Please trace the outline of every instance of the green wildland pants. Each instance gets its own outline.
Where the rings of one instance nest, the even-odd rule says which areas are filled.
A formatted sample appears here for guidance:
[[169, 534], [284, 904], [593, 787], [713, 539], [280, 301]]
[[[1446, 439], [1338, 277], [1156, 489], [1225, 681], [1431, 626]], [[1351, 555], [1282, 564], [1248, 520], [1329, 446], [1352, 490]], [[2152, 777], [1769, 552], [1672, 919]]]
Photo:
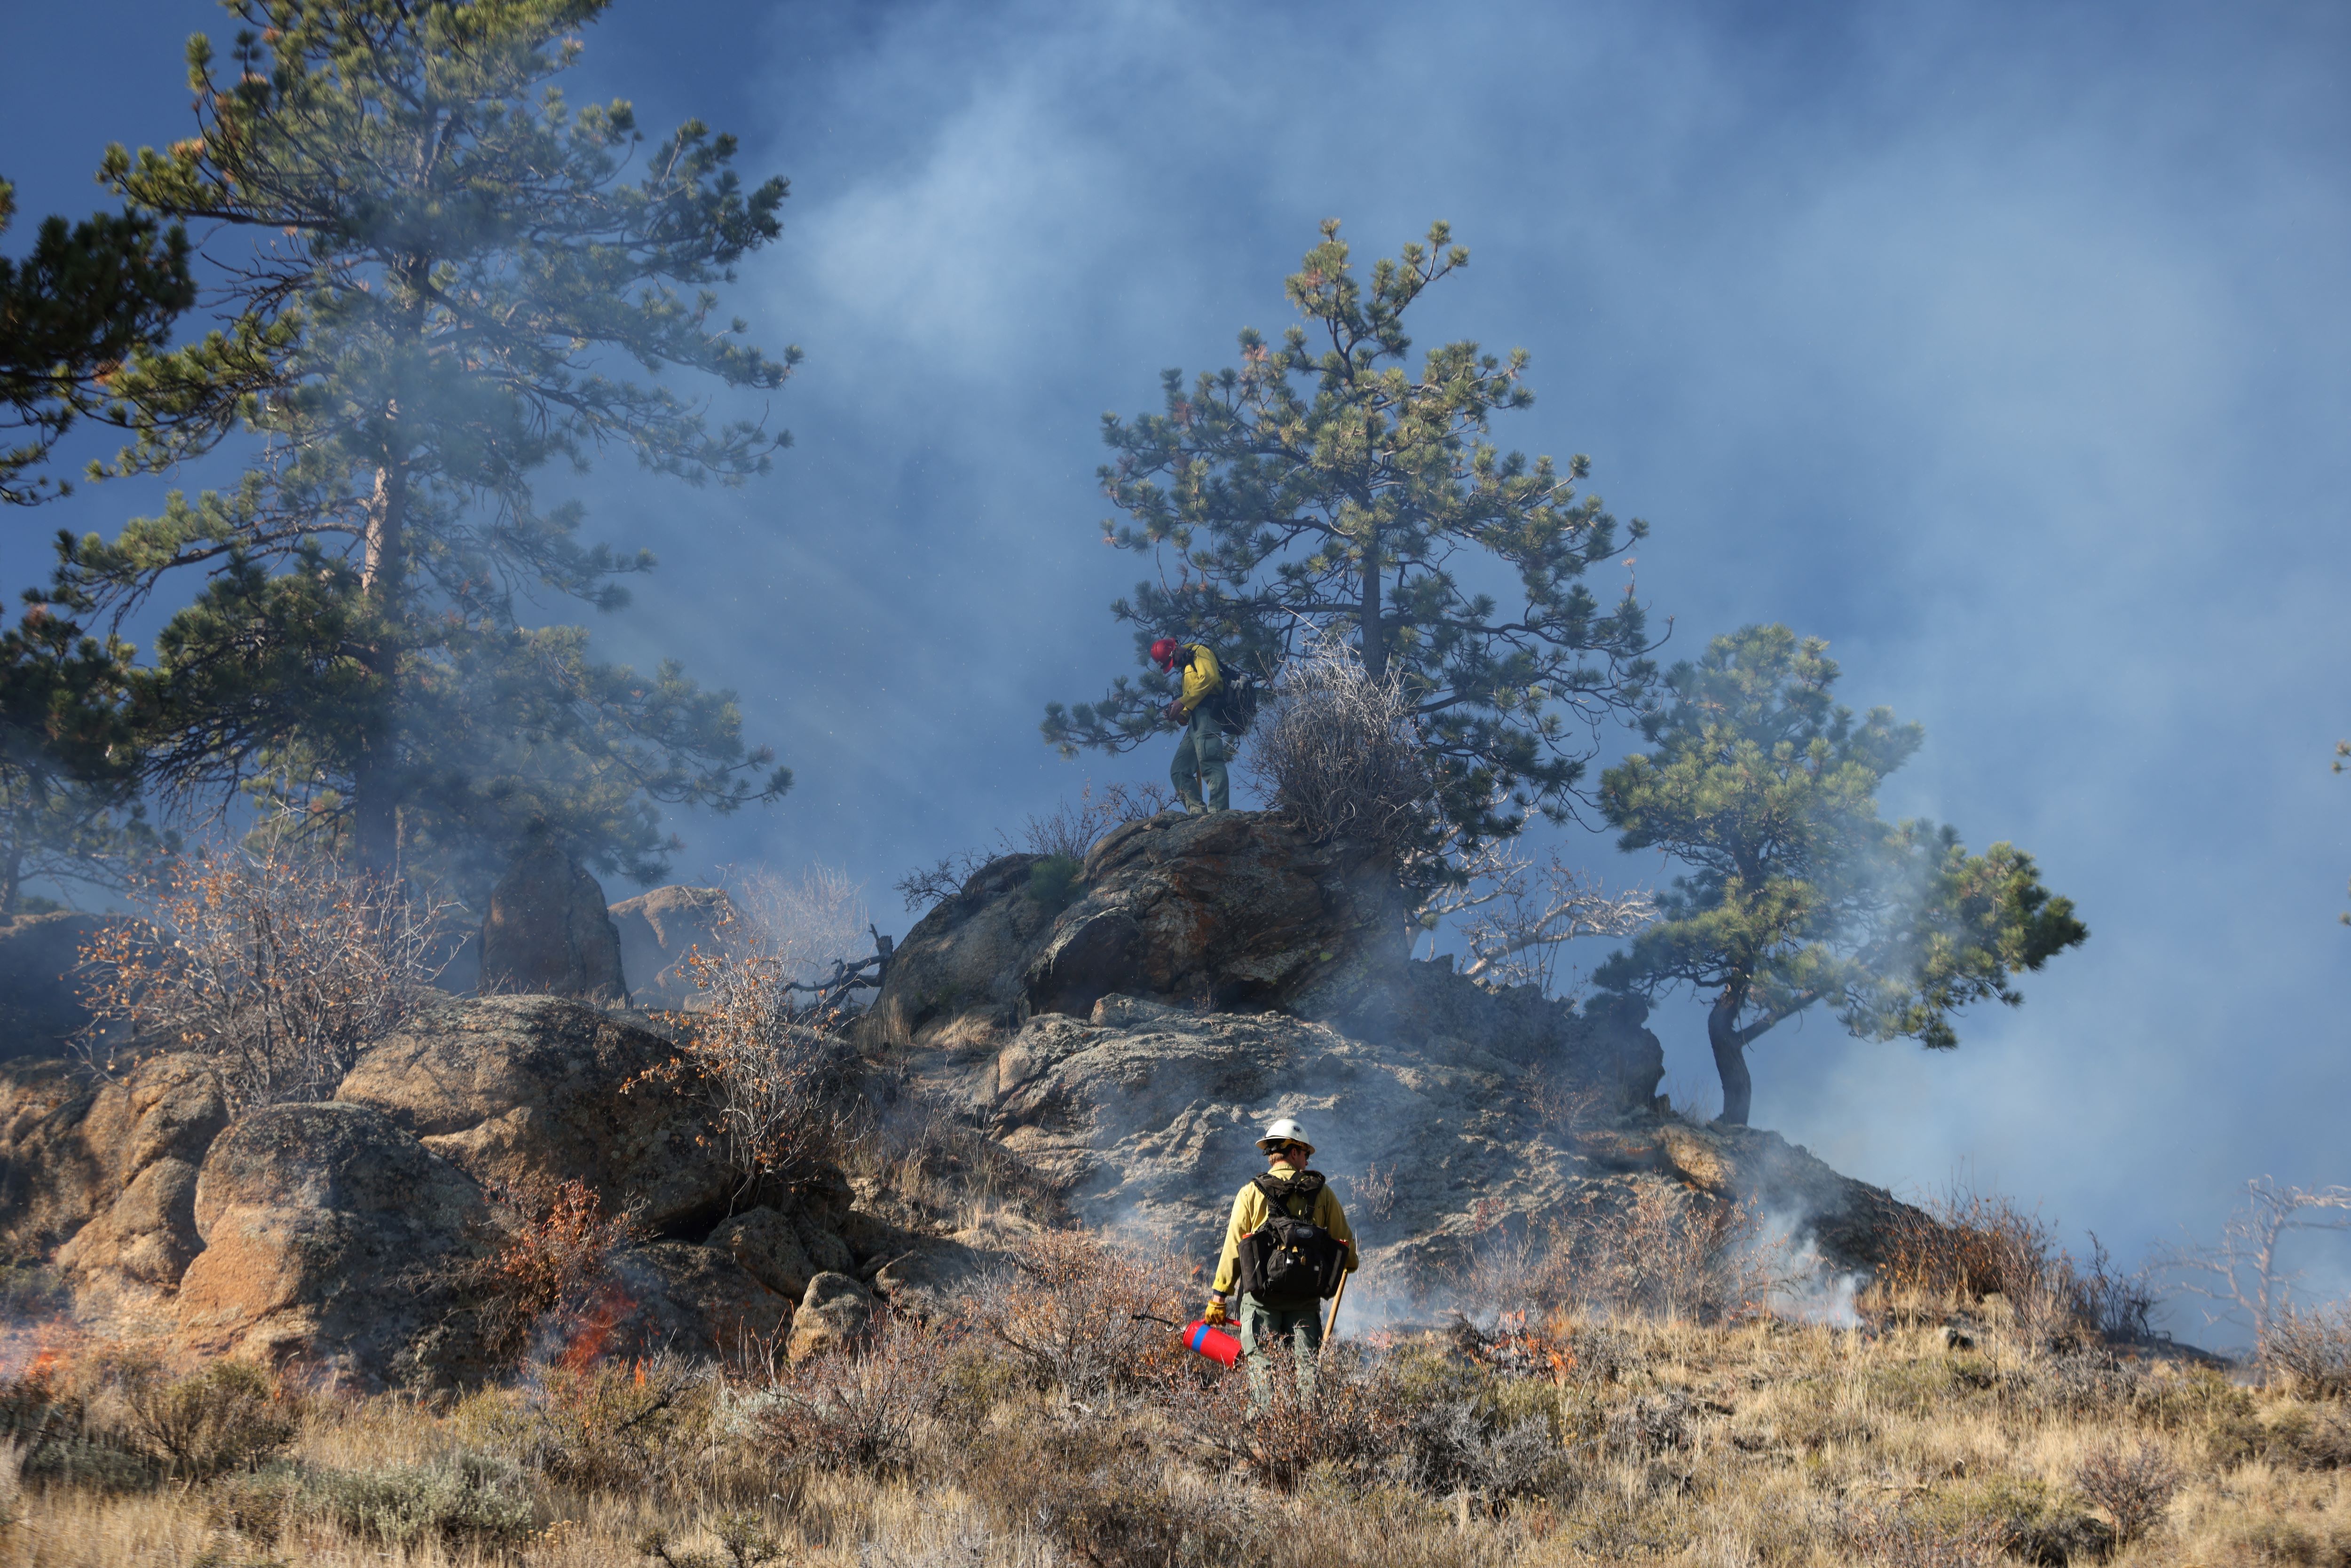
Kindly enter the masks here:
[[1279, 1345], [1290, 1349], [1301, 1397], [1311, 1403], [1315, 1394], [1317, 1360], [1322, 1341], [1322, 1304], [1318, 1301], [1300, 1310], [1283, 1311], [1268, 1307], [1252, 1295], [1240, 1296], [1238, 1315], [1241, 1341], [1251, 1387], [1250, 1404], [1253, 1410], [1264, 1410], [1271, 1402], [1270, 1370], [1272, 1350]]
[[1171, 779], [1177, 796], [1187, 810], [1200, 807], [1205, 794], [1207, 809], [1219, 810], [1230, 810], [1230, 793], [1226, 737], [1204, 702], [1192, 715], [1188, 727], [1178, 740], [1171, 768]]

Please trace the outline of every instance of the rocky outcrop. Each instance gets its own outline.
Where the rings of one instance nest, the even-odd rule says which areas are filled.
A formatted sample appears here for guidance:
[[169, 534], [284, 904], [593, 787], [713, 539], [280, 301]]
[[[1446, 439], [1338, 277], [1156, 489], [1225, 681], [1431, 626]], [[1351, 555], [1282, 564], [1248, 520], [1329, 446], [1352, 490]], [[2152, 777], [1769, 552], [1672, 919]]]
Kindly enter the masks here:
[[1433, 1281], [1494, 1236], [1569, 1215], [1612, 1212], [1646, 1185], [1748, 1202], [1840, 1267], [1865, 1266], [1894, 1201], [1767, 1134], [1693, 1126], [1666, 1113], [1655, 1098], [1664, 1057], [1638, 1001], [1605, 998], [1583, 1010], [1529, 988], [1493, 990], [1404, 954], [1402, 903], [1378, 862], [1345, 844], [1311, 844], [1276, 817], [1237, 812], [1127, 823], [1094, 845], [1068, 906], [1047, 908], [1030, 887], [1034, 856], [995, 861], [916, 925], [900, 949], [866, 1030], [869, 1042], [908, 1051], [909, 1070], [926, 1092], [961, 1107], [1064, 1193], [1080, 1218], [1203, 1256], [1216, 1245], [1232, 1193], [1261, 1166], [1253, 1141], [1270, 1117], [1295, 1114], [1316, 1134], [1318, 1166], [1332, 1174], [1367, 1246], [1391, 1283]]
[[91, 1021], [73, 977], [83, 946], [124, 917], [58, 911], [0, 920], [0, 1060], [50, 1057], [68, 1051], [73, 1035]]
[[486, 1250], [502, 1245], [512, 1215], [491, 1203], [491, 1188], [584, 1176], [613, 1213], [628, 1210], [671, 1233], [618, 1253], [599, 1332], [616, 1353], [745, 1354], [781, 1343], [793, 1306], [816, 1273], [872, 1269], [887, 1260], [852, 1249], [840, 1232], [862, 1226], [848, 1183], [832, 1172], [723, 1228], [716, 1247], [700, 1244], [725, 1211], [734, 1184], [707, 1135], [706, 1100], [694, 1084], [662, 1076], [675, 1048], [606, 1010], [550, 998], [508, 997], [443, 1003], [365, 1052], [333, 1103], [263, 1107], [232, 1123], [216, 1077], [193, 1055], [150, 1056], [118, 1082], [87, 1084], [57, 1064], [0, 1072], [0, 1241], [12, 1260], [53, 1264], [71, 1290], [75, 1315], [94, 1332], [161, 1334], [183, 1352], [294, 1361], [365, 1385], [460, 1383], [493, 1373], [479, 1341], [484, 1321], [468, 1304]]
[[628, 1000], [618, 929], [608, 912], [601, 885], [582, 865], [559, 848], [546, 845], [519, 858], [494, 888], [480, 934], [480, 989], [486, 994], [541, 994], [621, 1005]]
[[1747, 1202], [1841, 1270], [1868, 1266], [1885, 1220], [1900, 1207], [1883, 1191], [1846, 1178], [1770, 1133], [1690, 1125], [1650, 1103], [1662, 1052], [1635, 1015], [1580, 1017], [1531, 996], [1492, 996], [1484, 1013], [1441, 976], [1399, 981], [1388, 1019], [1451, 1026], [1417, 1034], [1393, 1029], [1376, 1044], [1330, 1025], [1281, 1014], [1204, 1014], [1130, 997], [1103, 998], [1086, 1019], [1040, 1014], [1000, 1045], [939, 1049], [917, 1060], [917, 1082], [963, 1107], [1064, 1192], [1080, 1218], [1201, 1257], [1213, 1254], [1232, 1194], [1262, 1165], [1253, 1143], [1269, 1118], [1297, 1116], [1315, 1137], [1317, 1166], [1332, 1173], [1378, 1275], [1407, 1294], [1437, 1282], [1491, 1238], [1569, 1215], [1614, 1210], [1645, 1184]]
[[700, 992], [685, 960], [697, 948], [705, 955], [718, 955], [741, 934], [735, 905], [723, 889], [676, 885], [662, 887], [611, 905], [609, 913], [618, 930], [622, 970], [631, 979], [631, 997], [641, 1008], [682, 1009], [692, 1006]]
[[608, 1214], [636, 1208], [644, 1224], [664, 1236], [700, 1235], [724, 1215], [735, 1186], [703, 1099], [691, 1077], [667, 1076], [676, 1049], [666, 1040], [594, 1008], [549, 997], [499, 997], [442, 1003], [364, 1052], [339, 1088], [336, 1099], [375, 1108], [432, 1151], [486, 1185], [519, 1189], [579, 1177], [596, 1189]]
[[613, 1281], [620, 1292], [604, 1354], [640, 1357], [664, 1351], [682, 1355], [758, 1362], [782, 1342], [797, 1298], [773, 1291], [719, 1248], [664, 1241], [622, 1253], [611, 1262]]
[[768, 1207], [758, 1207], [724, 1221], [709, 1237], [706, 1245], [729, 1256], [749, 1274], [778, 1294], [796, 1302], [804, 1295], [810, 1280], [825, 1271], [846, 1273], [856, 1267], [856, 1258], [846, 1240], [805, 1214], [788, 1215]]
[[[295, 1359], [368, 1386], [399, 1375], [418, 1341], [445, 1320], [452, 1302], [449, 1266], [488, 1247], [489, 1216], [477, 1183], [424, 1148], [382, 1112], [357, 1103], [299, 1103], [270, 1106], [243, 1117], [218, 1138], [204, 1161], [193, 1197], [193, 1221], [204, 1245], [180, 1279], [176, 1316], [181, 1343], [193, 1350], [274, 1362]], [[446, 1344], [439, 1352], [444, 1367], [464, 1358]]]
[[16, 1257], [50, 1257], [68, 1284], [99, 1293], [113, 1309], [139, 1312], [152, 1307], [176, 1284], [182, 1270], [200, 1247], [193, 1215], [193, 1174], [229, 1115], [218, 1078], [196, 1057], [164, 1053], [135, 1064], [120, 1081], [90, 1084], [60, 1066], [19, 1068], [0, 1082], [0, 1244]]
[[852, 1342], [867, 1324], [876, 1304], [872, 1293], [856, 1281], [843, 1274], [825, 1272], [812, 1278], [792, 1320], [787, 1345], [787, 1358], [795, 1364], [815, 1354], [840, 1348]]
[[1038, 856], [1014, 855], [993, 861], [916, 925], [896, 951], [866, 1028], [869, 1040], [897, 1045], [966, 1041], [1007, 1033], [1040, 1013], [1086, 1016], [1099, 998], [1115, 992], [1227, 1011], [1284, 1009], [1316, 1015], [1362, 1007], [1406, 956], [1402, 902], [1381, 860], [1360, 845], [1313, 843], [1270, 813], [1226, 812], [1196, 817], [1168, 815], [1122, 824], [1088, 852], [1073, 902], [1055, 908], [1031, 881]]
[[[1303, 1119], [1367, 1249], [1364, 1291], [1407, 1295], [1445, 1280], [1481, 1248], [1553, 1221], [1716, 1197], [1746, 1205], [1841, 1269], [1867, 1268], [1903, 1207], [1767, 1133], [1686, 1124], [1654, 1100], [1664, 1060], [1637, 1002], [1577, 1008], [1527, 989], [1494, 991], [1403, 955], [1400, 902], [1374, 862], [1342, 846], [1311, 844], [1272, 817], [1228, 813], [1125, 824], [1095, 845], [1074, 888], [1019, 855], [993, 862], [914, 928], [859, 1033], [876, 1054], [861, 1081], [882, 1136], [937, 1126], [941, 1104], [970, 1119], [944, 1143], [921, 1142], [923, 1181], [894, 1184], [895, 1156], [746, 1201], [664, 1020], [539, 994], [441, 1001], [366, 1050], [328, 1104], [266, 1106], [233, 1122], [216, 1078], [193, 1056], [155, 1054], [117, 1082], [89, 1086], [54, 1064], [0, 1071], [0, 1237], [15, 1258], [55, 1263], [86, 1322], [162, 1327], [189, 1351], [300, 1361], [364, 1384], [456, 1382], [486, 1374], [480, 1313], [457, 1296], [516, 1220], [496, 1199], [576, 1177], [655, 1233], [613, 1256], [609, 1279], [567, 1349], [809, 1357], [853, 1340], [880, 1303], [912, 1317], [962, 1316], [964, 1298], [1035, 1239], [1021, 1205], [967, 1205], [934, 1183], [1032, 1181], [1080, 1219], [1209, 1258], [1233, 1192], [1261, 1166], [1253, 1140], [1272, 1115]], [[647, 899], [633, 914], [674, 943], [701, 903]]]

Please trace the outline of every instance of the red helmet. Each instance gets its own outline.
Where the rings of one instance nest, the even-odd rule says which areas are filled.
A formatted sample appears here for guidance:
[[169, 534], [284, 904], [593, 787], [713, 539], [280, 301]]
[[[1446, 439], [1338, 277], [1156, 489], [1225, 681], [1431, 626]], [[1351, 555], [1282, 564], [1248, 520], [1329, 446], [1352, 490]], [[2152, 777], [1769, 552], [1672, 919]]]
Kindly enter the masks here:
[[1150, 654], [1153, 660], [1164, 669], [1171, 665], [1179, 651], [1179, 643], [1173, 639], [1162, 638], [1154, 642], [1150, 648]]

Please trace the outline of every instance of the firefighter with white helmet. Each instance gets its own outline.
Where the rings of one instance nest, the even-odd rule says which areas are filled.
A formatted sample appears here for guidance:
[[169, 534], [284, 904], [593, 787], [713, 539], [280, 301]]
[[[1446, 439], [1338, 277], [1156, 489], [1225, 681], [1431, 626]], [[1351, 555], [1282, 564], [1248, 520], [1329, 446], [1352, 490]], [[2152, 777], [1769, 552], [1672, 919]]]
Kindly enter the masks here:
[[1315, 1360], [1322, 1341], [1322, 1304], [1360, 1261], [1352, 1230], [1323, 1175], [1306, 1166], [1314, 1148], [1299, 1121], [1285, 1115], [1268, 1124], [1257, 1145], [1268, 1157], [1269, 1168], [1237, 1193], [1205, 1317], [1211, 1324], [1232, 1321], [1227, 1303], [1237, 1285], [1241, 1289], [1237, 1315], [1252, 1387], [1252, 1406], [1262, 1409], [1270, 1400], [1266, 1366], [1273, 1345], [1286, 1344], [1293, 1355], [1302, 1395], [1313, 1394]]

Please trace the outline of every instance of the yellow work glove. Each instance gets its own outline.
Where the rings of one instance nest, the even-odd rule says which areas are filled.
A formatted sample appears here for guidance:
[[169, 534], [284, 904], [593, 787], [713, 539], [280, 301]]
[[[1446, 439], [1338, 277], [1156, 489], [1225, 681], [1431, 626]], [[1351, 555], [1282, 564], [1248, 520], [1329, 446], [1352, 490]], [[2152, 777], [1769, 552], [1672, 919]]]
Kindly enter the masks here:
[[1221, 1325], [1229, 1322], [1225, 1299], [1220, 1296], [1212, 1295], [1209, 1299], [1204, 1315], [1204, 1321], [1210, 1325]]

